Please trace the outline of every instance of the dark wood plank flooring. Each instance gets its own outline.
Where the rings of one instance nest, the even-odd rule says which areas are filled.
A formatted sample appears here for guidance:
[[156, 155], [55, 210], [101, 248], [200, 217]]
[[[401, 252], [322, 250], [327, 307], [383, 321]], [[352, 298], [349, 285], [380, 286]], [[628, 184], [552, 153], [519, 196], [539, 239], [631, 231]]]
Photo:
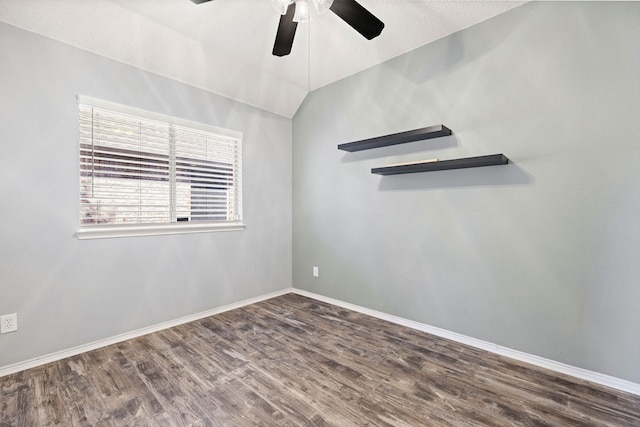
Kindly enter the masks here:
[[640, 426], [640, 397], [563, 375], [297, 295], [290, 294], [0, 378], [0, 426], [411, 426]]

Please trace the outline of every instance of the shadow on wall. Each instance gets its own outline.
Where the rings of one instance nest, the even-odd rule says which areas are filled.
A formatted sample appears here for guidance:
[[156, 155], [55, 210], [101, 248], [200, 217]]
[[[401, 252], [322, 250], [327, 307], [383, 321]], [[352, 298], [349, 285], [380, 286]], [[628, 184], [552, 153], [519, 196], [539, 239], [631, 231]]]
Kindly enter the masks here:
[[510, 163], [503, 166], [494, 166], [418, 173], [412, 174], [381, 176], [378, 188], [380, 191], [417, 190], [425, 190], [451, 188], [486, 187], [515, 186], [525, 186], [533, 184], [533, 178], [516, 164]]

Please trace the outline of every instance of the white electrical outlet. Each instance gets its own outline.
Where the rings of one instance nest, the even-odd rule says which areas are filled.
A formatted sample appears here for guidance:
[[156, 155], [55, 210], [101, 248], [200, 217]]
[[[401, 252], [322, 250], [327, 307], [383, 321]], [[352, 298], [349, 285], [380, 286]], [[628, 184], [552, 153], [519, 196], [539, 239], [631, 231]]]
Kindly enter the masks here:
[[0, 316], [0, 332], [1, 334], [17, 331], [18, 327], [17, 320], [17, 313], [12, 314]]
[[317, 266], [313, 266], [313, 277], [319, 277], [319, 268]]

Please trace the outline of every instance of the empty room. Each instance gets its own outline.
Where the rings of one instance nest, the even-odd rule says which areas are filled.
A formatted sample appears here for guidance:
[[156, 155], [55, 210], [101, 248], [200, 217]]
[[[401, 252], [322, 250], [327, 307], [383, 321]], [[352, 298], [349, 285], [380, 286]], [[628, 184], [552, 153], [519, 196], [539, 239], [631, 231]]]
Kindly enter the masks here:
[[0, 426], [640, 426], [640, 2], [291, 0], [0, 0], [0, 313]]

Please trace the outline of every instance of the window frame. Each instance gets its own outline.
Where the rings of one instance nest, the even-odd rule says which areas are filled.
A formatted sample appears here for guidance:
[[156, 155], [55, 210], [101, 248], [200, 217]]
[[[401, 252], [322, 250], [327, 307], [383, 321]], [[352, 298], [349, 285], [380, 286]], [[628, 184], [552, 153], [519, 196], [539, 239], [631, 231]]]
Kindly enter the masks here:
[[[191, 221], [185, 222], [181, 221], [161, 223], [90, 225], [82, 224], [81, 204], [80, 200], [82, 190], [80, 148], [78, 152], [78, 214], [78, 228], [75, 234], [79, 240], [88, 239], [123, 237], [163, 235], [227, 231], [237, 231], [244, 230], [246, 226], [243, 221], [242, 190], [242, 147], [243, 133], [149, 111], [82, 95], [77, 95], [78, 107], [78, 114], [80, 115], [81, 105], [101, 109], [142, 119], [165, 123], [171, 126], [177, 126], [211, 134], [236, 141], [238, 154], [238, 171], [237, 184], [240, 188], [240, 195], [236, 204], [238, 220], [231, 221], [207, 222]], [[80, 144], [80, 123], [78, 124], [78, 144]], [[176, 192], [175, 188], [170, 188], [170, 193]]]

